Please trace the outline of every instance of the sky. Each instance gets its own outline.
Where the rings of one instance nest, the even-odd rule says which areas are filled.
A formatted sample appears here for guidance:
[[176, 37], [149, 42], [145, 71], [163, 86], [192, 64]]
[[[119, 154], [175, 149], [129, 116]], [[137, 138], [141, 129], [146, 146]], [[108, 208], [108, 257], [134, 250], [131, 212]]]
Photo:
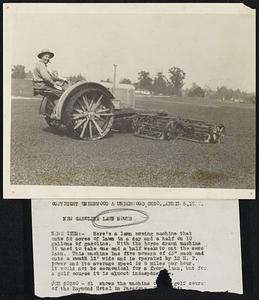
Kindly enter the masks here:
[[43, 48], [48, 48], [54, 52], [55, 56], [52, 60], [50, 67], [58, 71], [60, 75], [67, 76], [81, 73], [90, 81], [98, 81], [109, 78], [113, 79], [113, 64], [117, 65], [117, 79], [128, 78], [133, 82], [137, 82], [138, 72], [142, 70], [149, 71], [152, 78], [158, 72], [163, 72], [167, 77], [169, 68], [173, 66], [179, 67], [186, 72], [185, 87], [190, 87], [194, 82], [203, 87], [208, 86], [214, 89], [218, 86], [224, 85], [233, 88], [239, 88], [244, 91], [255, 92], [255, 16], [247, 14], [240, 15], [234, 14], [203, 14], [143, 13], [122, 13], [118, 14], [88, 13], [84, 10], [80, 13], [44, 13], [39, 10], [39, 12], [14, 14], [10, 20], [8, 36], [11, 41], [11, 65], [20, 64], [25, 65], [27, 71], [32, 70], [37, 58], [37, 53]]

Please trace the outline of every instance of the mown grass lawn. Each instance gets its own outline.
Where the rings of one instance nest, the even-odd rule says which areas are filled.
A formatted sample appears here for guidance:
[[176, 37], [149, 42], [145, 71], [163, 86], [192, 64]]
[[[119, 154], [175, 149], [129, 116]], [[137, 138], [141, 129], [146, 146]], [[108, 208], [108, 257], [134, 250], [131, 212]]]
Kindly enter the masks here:
[[255, 188], [255, 107], [251, 105], [225, 105], [214, 103], [206, 103], [203, 99], [190, 104], [188, 99], [148, 98], [137, 98], [137, 108], [160, 109], [168, 111], [171, 115], [204, 120], [217, 123], [223, 123], [226, 127], [226, 136], [222, 144], [202, 144], [185, 141], [157, 141], [138, 138], [129, 133], [115, 133], [104, 139], [94, 142], [87, 142], [73, 139], [67, 135], [65, 128], [61, 128], [58, 132], [53, 132], [38, 114], [39, 100], [12, 99], [11, 157], [11, 184], [40, 185], [78, 185], [156, 187], [200, 187], [223, 188]]

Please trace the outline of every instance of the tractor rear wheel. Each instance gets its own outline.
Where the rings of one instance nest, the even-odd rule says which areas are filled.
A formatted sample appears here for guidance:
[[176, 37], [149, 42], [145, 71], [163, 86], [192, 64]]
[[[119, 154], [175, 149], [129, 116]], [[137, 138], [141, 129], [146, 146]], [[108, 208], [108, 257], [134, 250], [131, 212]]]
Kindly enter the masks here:
[[62, 116], [63, 122], [66, 126], [69, 132], [75, 137], [85, 140], [97, 140], [102, 138], [106, 136], [110, 131], [113, 124], [114, 119], [113, 110], [113, 104], [111, 100], [102, 92], [104, 91], [94, 88], [82, 88], [77, 92], [69, 99], [67, 104], [64, 109], [64, 112]]

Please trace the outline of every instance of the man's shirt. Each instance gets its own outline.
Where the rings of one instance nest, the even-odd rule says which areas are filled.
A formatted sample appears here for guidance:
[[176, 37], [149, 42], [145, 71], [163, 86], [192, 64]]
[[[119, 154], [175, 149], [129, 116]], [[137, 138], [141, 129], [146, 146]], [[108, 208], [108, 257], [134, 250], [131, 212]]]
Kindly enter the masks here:
[[36, 83], [44, 83], [51, 86], [54, 86], [55, 83], [52, 77], [50, 72], [48, 71], [47, 66], [44, 62], [40, 61], [38, 61], [35, 66], [34, 70], [33, 71], [33, 81]]

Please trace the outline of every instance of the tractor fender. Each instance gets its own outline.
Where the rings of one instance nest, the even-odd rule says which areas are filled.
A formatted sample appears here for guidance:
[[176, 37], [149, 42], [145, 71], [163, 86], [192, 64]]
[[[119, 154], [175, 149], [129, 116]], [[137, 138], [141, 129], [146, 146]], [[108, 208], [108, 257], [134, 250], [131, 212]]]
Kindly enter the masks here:
[[57, 120], [61, 120], [62, 119], [62, 115], [64, 108], [66, 105], [67, 101], [69, 101], [70, 97], [82, 88], [86, 88], [84, 87], [90, 88], [94, 88], [99, 89], [110, 99], [114, 99], [114, 97], [110, 91], [107, 88], [100, 84], [95, 82], [92, 82], [80, 81], [67, 88], [66, 90], [62, 95], [59, 100], [56, 109], [56, 116]]

